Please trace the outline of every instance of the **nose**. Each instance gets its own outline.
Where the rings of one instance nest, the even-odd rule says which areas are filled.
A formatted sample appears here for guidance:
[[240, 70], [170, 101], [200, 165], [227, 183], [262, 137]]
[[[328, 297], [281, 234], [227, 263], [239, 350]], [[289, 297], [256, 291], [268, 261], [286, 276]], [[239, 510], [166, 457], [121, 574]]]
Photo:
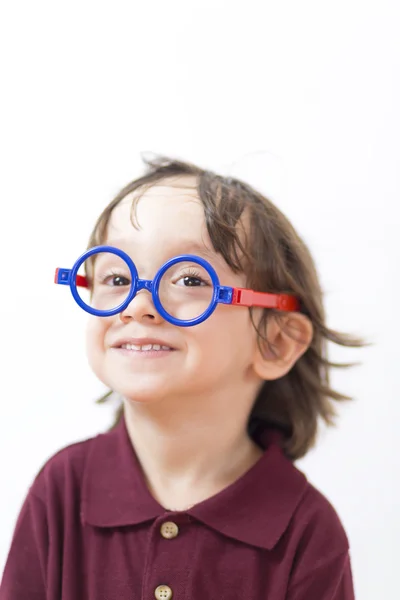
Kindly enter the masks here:
[[151, 323], [157, 324], [162, 322], [163, 320], [161, 316], [156, 309], [153, 302], [151, 293], [145, 289], [138, 291], [130, 303], [119, 315], [120, 320], [125, 323], [126, 323], [132, 320], [139, 322]]

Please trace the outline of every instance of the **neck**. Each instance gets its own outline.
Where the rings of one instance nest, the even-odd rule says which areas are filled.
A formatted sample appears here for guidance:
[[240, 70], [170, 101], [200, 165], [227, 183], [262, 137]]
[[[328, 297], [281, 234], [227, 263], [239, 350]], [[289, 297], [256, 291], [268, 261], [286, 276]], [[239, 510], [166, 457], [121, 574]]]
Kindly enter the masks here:
[[252, 403], [252, 395], [246, 403], [241, 396], [239, 402], [235, 396], [220, 398], [211, 395], [206, 398], [175, 399], [154, 404], [143, 404], [125, 400], [125, 417], [128, 433], [144, 473], [150, 492], [160, 504], [169, 509], [183, 510], [219, 492], [240, 477], [255, 464], [262, 454], [261, 450], [247, 435], [247, 423]]

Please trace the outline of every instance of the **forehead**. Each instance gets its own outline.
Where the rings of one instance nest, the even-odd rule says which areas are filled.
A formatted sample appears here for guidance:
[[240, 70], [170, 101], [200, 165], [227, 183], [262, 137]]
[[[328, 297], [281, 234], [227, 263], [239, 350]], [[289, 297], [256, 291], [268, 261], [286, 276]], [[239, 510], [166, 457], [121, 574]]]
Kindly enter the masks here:
[[181, 177], [163, 181], [155, 184], [145, 191], [138, 190], [129, 195], [115, 207], [111, 215], [107, 229], [107, 240], [110, 242], [114, 240], [135, 241], [142, 242], [151, 241], [159, 243], [166, 243], [172, 236], [175, 240], [181, 238], [197, 241], [207, 238], [203, 206], [198, 196], [196, 188], [196, 179], [191, 177]]

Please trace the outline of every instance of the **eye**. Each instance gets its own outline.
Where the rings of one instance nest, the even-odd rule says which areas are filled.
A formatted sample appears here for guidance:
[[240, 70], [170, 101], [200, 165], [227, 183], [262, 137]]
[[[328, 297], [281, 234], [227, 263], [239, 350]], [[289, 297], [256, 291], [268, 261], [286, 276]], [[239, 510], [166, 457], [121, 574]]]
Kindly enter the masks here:
[[176, 278], [175, 285], [183, 287], [191, 287], [208, 286], [211, 284], [203, 278], [198, 271], [193, 269], [182, 274]]
[[102, 279], [102, 284], [112, 287], [126, 286], [131, 284], [130, 279], [120, 274], [114, 273]]
[[177, 285], [182, 285], [186, 287], [193, 287], [197, 286], [206, 285], [201, 279], [194, 277], [190, 276], [186, 276], [177, 281]]

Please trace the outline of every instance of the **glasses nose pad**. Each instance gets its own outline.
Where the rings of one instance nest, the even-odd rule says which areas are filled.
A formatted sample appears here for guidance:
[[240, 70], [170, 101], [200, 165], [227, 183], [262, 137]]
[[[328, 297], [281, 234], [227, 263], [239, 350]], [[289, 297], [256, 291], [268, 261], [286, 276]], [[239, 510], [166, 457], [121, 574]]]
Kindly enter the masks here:
[[154, 304], [152, 292], [152, 280], [138, 280], [136, 288], [136, 292], [130, 302], [120, 314], [121, 320], [132, 318], [139, 321], [146, 317], [152, 319], [161, 319], [161, 318]]
[[138, 283], [137, 288], [137, 292], [144, 289], [150, 293], [151, 295], [153, 287], [153, 282], [150, 280], [139, 280]]

